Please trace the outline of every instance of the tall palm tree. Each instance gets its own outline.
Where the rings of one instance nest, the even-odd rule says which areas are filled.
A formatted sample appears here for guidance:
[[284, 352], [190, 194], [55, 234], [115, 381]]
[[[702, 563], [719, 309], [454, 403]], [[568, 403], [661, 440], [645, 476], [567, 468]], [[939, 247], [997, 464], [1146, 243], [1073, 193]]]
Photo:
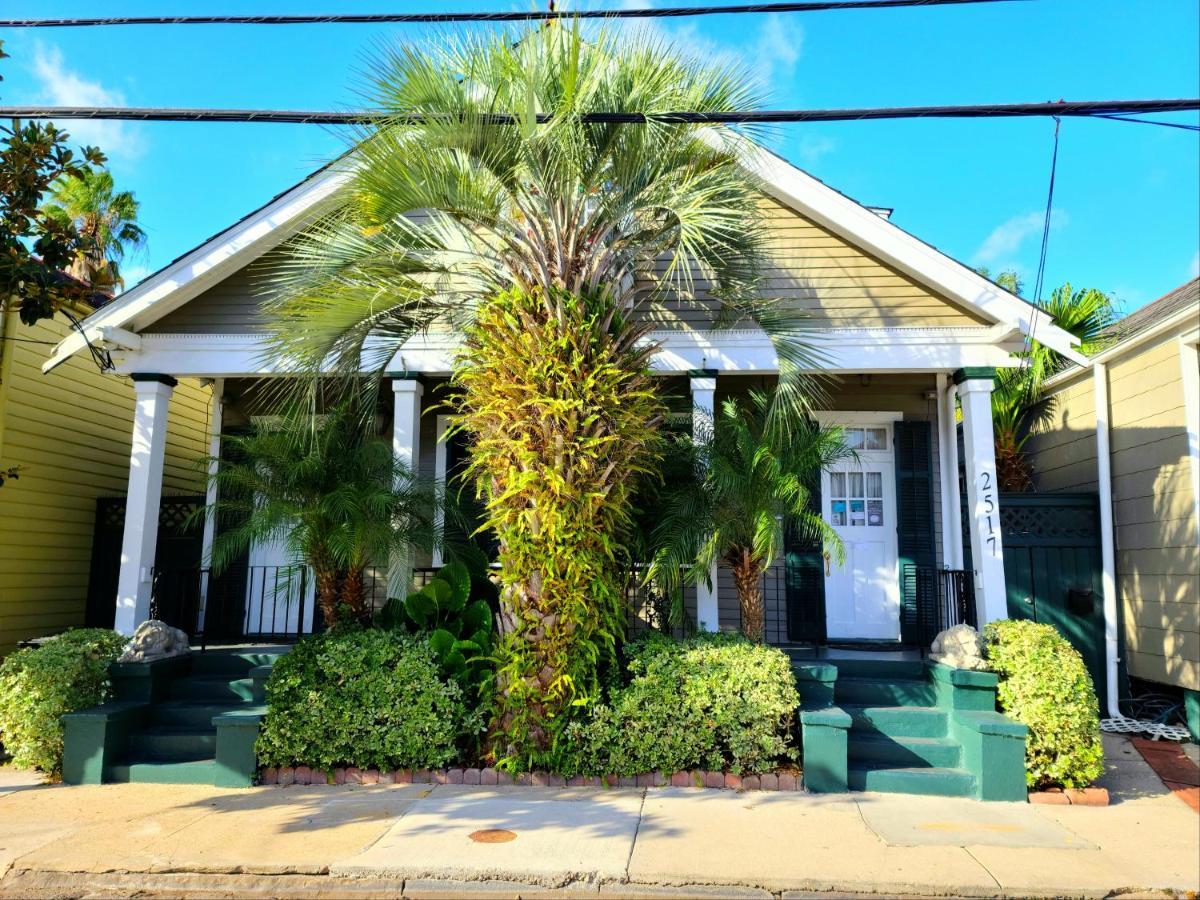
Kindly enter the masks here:
[[743, 635], [755, 641], [763, 641], [765, 618], [761, 576], [783, 552], [786, 533], [822, 540], [841, 563], [844, 550], [836, 533], [823, 519], [812, 490], [822, 470], [853, 455], [843, 440], [840, 429], [823, 427], [803, 420], [785, 433], [769, 425], [769, 395], [754, 391], [745, 404], [726, 399], [718, 413], [711, 440], [697, 449], [693, 480], [683, 482], [661, 499], [658, 525], [652, 536], [655, 553], [649, 576], [672, 590], [680, 579], [706, 579], [714, 562], [721, 558], [729, 565], [738, 595]]
[[213, 566], [219, 572], [256, 543], [282, 543], [297, 562], [313, 568], [317, 602], [328, 626], [347, 618], [362, 622], [371, 618], [364, 575], [369, 567], [384, 564], [398, 551], [433, 544], [432, 510], [435, 497], [395, 458], [388, 441], [365, 434], [353, 408], [343, 404], [317, 419], [306, 411], [290, 412], [279, 419], [257, 424], [247, 436], [226, 436], [227, 456], [214, 467], [218, 500], [208, 512], [226, 522], [213, 544]]
[[[586, 709], [598, 694], [597, 665], [611, 654], [624, 626], [619, 534], [628, 521], [631, 477], [652, 463], [659, 409], [648, 373], [647, 312], [691, 303], [714, 311], [716, 327], [755, 321], [773, 338], [781, 363], [781, 387], [772, 416], [783, 423], [804, 407], [808, 395], [801, 371], [817, 364], [798, 313], [757, 292], [765, 237], [758, 186], [744, 164], [755, 146], [733, 128], [664, 120], [663, 114], [680, 110], [728, 111], [755, 107], [748, 73], [683, 57], [650, 36], [620, 41], [600, 32], [583, 41], [577, 24], [393, 48], [374, 64], [369, 92], [388, 119], [362, 133], [344, 164], [352, 177], [332, 211], [296, 240], [277, 273], [280, 295], [273, 303], [275, 353], [308, 370], [382, 368], [403, 340], [427, 328], [460, 328], [467, 338], [454, 375], [461, 390], [457, 425], [473, 439], [470, 467], [499, 545], [503, 607], [492, 749], [501, 765], [553, 765], [556, 742], [575, 710]], [[646, 124], [584, 122], [586, 112], [648, 113]]]
[[[1000, 370], [992, 397], [992, 407], [998, 482], [1002, 491], [1021, 492], [1033, 490], [1033, 470], [1023, 450], [1029, 438], [1041, 428], [1051, 423], [1055, 407], [1055, 397], [1046, 394], [1044, 385], [1049, 378], [1066, 368], [1068, 361], [1059, 354], [1034, 339], [1027, 350], [1019, 354], [1021, 361], [1018, 367]], [[1056, 325], [1080, 338], [1080, 352], [1090, 355], [1109, 345], [1113, 339], [1111, 328], [1118, 317], [1111, 297], [1093, 287], [1075, 290], [1069, 282], [1055, 289], [1048, 299], [1037, 304], [1052, 317]]]
[[50, 218], [73, 223], [88, 248], [74, 260], [69, 270], [71, 275], [98, 289], [109, 290], [125, 285], [119, 273], [119, 265], [128, 251], [145, 246], [146, 235], [138, 223], [139, 203], [130, 191], [116, 191], [112, 174], [104, 169], [92, 169], [77, 177], [60, 179], [55, 185], [50, 199], [43, 208]]

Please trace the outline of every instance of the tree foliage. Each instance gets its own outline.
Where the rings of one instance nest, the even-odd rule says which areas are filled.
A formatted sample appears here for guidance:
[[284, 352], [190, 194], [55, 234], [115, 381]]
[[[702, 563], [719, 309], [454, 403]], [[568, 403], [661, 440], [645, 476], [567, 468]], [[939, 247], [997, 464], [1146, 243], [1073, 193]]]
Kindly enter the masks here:
[[225, 523], [213, 545], [213, 566], [218, 569], [226, 567], [253, 544], [281, 542], [298, 562], [313, 567], [318, 601], [328, 626], [345, 619], [368, 621], [373, 613], [368, 606], [366, 575], [368, 567], [387, 565], [393, 554], [432, 544], [434, 494], [395, 457], [388, 441], [363, 431], [360, 413], [350, 404], [342, 404], [319, 416], [306, 409], [288, 410], [281, 418], [258, 421], [248, 435], [225, 437], [226, 457], [214, 468], [218, 499], [209, 512]]
[[125, 284], [118, 268], [127, 251], [144, 247], [146, 234], [137, 222], [139, 204], [131, 191], [116, 191], [112, 173], [101, 170], [92, 170], [71, 178], [61, 178], [53, 185], [52, 199], [43, 206], [44, 214], [60, 228], [74, 228], [83, 240], [83, 247], [69, 267], [70, 274], [97, 289], [111, 291]]
[[[93, 166], [102, 166], [106, 159], [96, 147], [86, 147], [78, 154], [68, 147], [69, 134], [50, 123], [23, 123], [15, 119], [8, 126], [0, 126], [0, 238], [0, 306], [16, 306], [23, 324], [30, 325], [51, 316], [64, 305], [91, 301], [92, 287], [64, 275], [76, 259], [93, 252], [93, 240], [68, 221], [64, 221], [43, 210], [42, 203], [54, 185], [89, 176]], [[0, 59], [7, 58], [0, 41]]]
[[743, 634], [755, 641], [763, 640], [764, 616], [761, 580], [764, 572], [782, 553], [787, 532], [825, 542], [841, 559], [842, 547], [836, 533], [822, 518], [813, 490], [821, 471], [852, 455], [838, 428], [825, 428], [804, 419], [785, 432], [771, 427], [769, 394], [754, 391], [744, 402], [731, 398], [722, 403], [710, 438], [697, 447], [693, 465], [694, 478], [683, 480], [663, 497], [652, 541], [655, 551], [649, 576], [672, 590], [681, 579], [707, 580], [713, 562], [724, 560], [730, 567], [738, 593]]

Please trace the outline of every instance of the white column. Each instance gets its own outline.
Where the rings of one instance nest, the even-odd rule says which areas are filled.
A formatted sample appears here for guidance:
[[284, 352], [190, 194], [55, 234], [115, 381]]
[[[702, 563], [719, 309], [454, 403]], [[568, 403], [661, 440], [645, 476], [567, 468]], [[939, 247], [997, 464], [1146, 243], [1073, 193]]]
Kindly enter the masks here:
[[963, 415], [964, 449], [972, 560], [974, 567], [978, 623], [980, 627], [991, 621], [1007, 618], [1007, 602], [995, 461], [994, 436], [991, 402], [994, 376], [990, 370], [960, 370], [955, 375]]
[[[444, 494], [447, 489], [448, 467], [448, 448], [446, 435], [450, 422], [450, 415], [437, 415], [436, 421], [435, 471], [434, 476], [439, 491]], [[434, 514], [435, 533], [441, 538], [445, 527], [445, 502], [439, 499]], [[431, 563], [434, 568], [439, 568], [444, 564], [442, 547], [435, 544], [431, 556]]]
[[127, 492], [125, 519], [114, 626], [119, 633], [130, 635], [149, 615], [168, 422], [168, 405], [176, 380], [164, 375], [134, 374], [135, 404], [130, 469]]
[[[420, 417], [423, 386], [411, 374], [392, 375], [392, 386], [394, 394], [393, 451], [395, 457], [415, 475], [419, 462]], [[412, 579], [412, 552], [400, 552], [389, 563], [388, 588], [389, 597], [403, 597], [407, 592]]]
[[958, 479], [959, 461], [956, 413], [956, 388], [944, 375], [938, 375], [939, 403], [939, 426], [943, 498], [942, 507], [943, 563], [947, 568], [958, 569], [963, 568], [963, 545], [961, 499]]
[[[218, 498], [216, 477], [221, 449], [221, 435], [223, 424], [223, 404], [224, 378], [215, 378], [211, 386], [207, 479], [205, 504], [207, 509], [202, 536], [201, 567], [211, 570], [217, 517], [213, 510]], [[203, 630], [211, 572], [201, 572], [199, 578], [201, 607], [198, 616], [198, 626]]]
[[[690, 379], [693, 414], [693, 440], [698, 443], [709, 440], [713, 433], [715, 417], [716, 370], [693, 370]], [[719, 626], [718, 566], [715, 562], [710, 569], [708, 583], [702, 581], [697, 584], [697, 626], [700, 631], [718, 631]]]

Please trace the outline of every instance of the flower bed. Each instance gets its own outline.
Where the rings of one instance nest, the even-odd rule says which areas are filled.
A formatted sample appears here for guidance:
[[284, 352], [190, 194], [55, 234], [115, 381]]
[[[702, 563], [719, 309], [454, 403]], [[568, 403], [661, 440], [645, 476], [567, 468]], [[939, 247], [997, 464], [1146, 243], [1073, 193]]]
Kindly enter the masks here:
[[298, 785], [455, 784], [487, 786], [512, 785], [542, 787], [640, 788], [665, 786], [739, 790], [793, 791], [802, 790], [801, 775], [795, 770], [755, 775], [739, 775], [729, 772], [696, 770], [676, 772], [669, 776], [661, 772], [630, 776], [574, 776], [569, 778], [545, 772], [529, 772], [513, 775], [491, 768], [461, 768], [381, 771], [377, 769], [339, 768], [330, 771], [302, 767], [266, 767], [259, 770], [258, 784], [283, 786]]

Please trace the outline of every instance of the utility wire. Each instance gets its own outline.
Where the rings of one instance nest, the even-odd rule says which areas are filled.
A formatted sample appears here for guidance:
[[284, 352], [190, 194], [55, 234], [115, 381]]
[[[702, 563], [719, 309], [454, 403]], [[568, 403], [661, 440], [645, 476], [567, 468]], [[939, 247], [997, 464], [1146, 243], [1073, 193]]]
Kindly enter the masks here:
[[1040, 304], [1047, 258], [1049, 238], [1050, 234], [1055, 186], [1061, 124], [1061, 120], [1056, 117], [1054, 131], [1051, 164], [1039, 260], [1035, 282], [1034, 297], [1034, 302]]
[[0, 19], [0, 27], [23, 28], [85, 27], [135, 25], [200, 25], [223, 24], [278, 25], [314, 24], [399, 24], [489, 22], [494, 23], [567, 19], [637, 19], [670, 18], [715, 15], [806, 12], [884, 8], [923, 7], [1010, 2], [1030, 2], [1030, 0], [824, 0], [820, 2], [777, 2], [749, 3], [726, 6], [709, 5], [667, 8], [646, 8], [569, 11], [565, 10], [489, 12], [272, 15], [209, 15], [92, 17], [32, 19]]
[[[706, 112], [702, 111], [671, 111], [651, 114], [635, 112], [591, 112], [578, 115], [581, 122], [611, 124], [680, 123], [703, 124], [758, 124], [800, 122], [930, 118], [1096, 117], [1109, 117], [1132, 113], [1162, 113], [1200, 110], [1200, 98], [1123, 100], [866, 108]], [[161, 121], [166, 122], [237, 122], [351, 125], [378, 123], [418, 123], [423, 121], [449, 119], [445, 116], [425, 113], [408, 115], [365, 110], [344, 112], [264, 109], [246, 109], [44, 106], [27, 105], [23, 106], [0, 106], [0, 118]], [[480, 116], [488, 124], [505, 125], [520, 123], [520, 116], [497, 113]], [[538, 123], [550, 122], [553, 114], [537, 114]]]

